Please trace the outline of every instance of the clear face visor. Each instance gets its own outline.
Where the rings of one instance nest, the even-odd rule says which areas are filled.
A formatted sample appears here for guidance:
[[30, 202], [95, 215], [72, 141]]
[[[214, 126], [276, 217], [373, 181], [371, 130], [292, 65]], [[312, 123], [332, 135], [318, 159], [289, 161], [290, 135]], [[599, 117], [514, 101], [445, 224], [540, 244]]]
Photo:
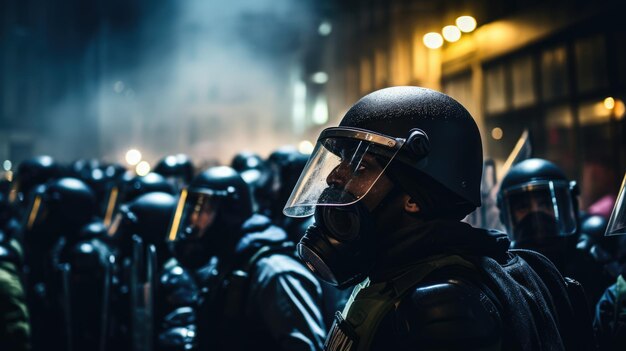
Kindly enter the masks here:
[[105, 197], [104, 210], [103, 223], [108, 229], [112, 224], [117, 214], [119, 206], [121, 202], [120, 192], [118, 186], [112, 186], [107, 192]]
[[[291, 217], [305, 217], [313, 214], [316, 206], [343, 206], [353, 204], [366, 196], [394, 158], [404, 143], [404, 139], [397, 139], [359, 129], [338, 127], [325, 129], [321, 134], [314, 150], [283, 210], [284, 214]], [[326, 191], [331, 188], [341, 190], [332, 192]]]
[[20, 184], [18, 180], [14, 180], [11, 184], [8, 194], [8, 198], [9, 204], [14, 205], [18, 202], [22, 200], [23, 193], [22, 195], [20, 192]]
[[23, 219], [24, 223], [24, 227], [27, 231], [31, 231], [45, 221], [48, 211], [45, 201], [43, 201], [43, 197], [40, 193], [33, 196], [27, 209], [26, 215]]
[[569, 183], [565, 181], [537, 181], [503, 191], [503, 210], [506, 211], [508, 220], [505, 224], [510, 235], [514, 241], [521, 241], [529, 239], [538, 239], [550, 237], [567, 236], [575, 233], [577, 226]]
[[626, 185], [626, 174], [621, 186], [618, 196], [609, 220], [605, 234], [606, 236], [621, 235], [626, 234], [626, 194], [624, 189]]
[[191, 240], [200, 239], [209, 234], [209, 230], [215, 222], [218, 211], [219, 204], [222, 197], [227, 196], [225, 191], [223, 195], [221, 192], [215, 192], [208, 190], [193, 190], [183, 189], [181, 193], [171, 226], [168, 241], [173, 242], [181, 240]]
[[130, 233], [130, 229], [132, 225], [136, 223], [136, 217], [130, 212], [126, 206], [122, 205], [116, 212], [114, 217], [107, 229], [107, 233], [108, 237], [114, 239], [118, 240], [122, 240], [125, 238], [130, 238], [133, 233]]

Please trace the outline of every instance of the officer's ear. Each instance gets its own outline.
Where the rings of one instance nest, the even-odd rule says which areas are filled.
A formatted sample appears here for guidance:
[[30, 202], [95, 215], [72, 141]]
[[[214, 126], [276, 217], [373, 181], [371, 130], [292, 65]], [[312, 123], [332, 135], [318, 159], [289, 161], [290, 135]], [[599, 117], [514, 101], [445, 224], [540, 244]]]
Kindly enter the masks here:
[[405, 195], [403, 196], [404, 210], [410, 213], [417, 213], [421, 210], [419, 206], [415, 200], [411, 197], [409, 195]]

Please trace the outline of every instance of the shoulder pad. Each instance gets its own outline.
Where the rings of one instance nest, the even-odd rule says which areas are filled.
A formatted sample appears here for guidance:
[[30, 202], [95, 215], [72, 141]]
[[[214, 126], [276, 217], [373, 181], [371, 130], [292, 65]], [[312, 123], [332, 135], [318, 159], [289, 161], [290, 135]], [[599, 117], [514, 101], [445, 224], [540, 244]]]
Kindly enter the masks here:
[[195, 325], [196, 321], [196, 315], [195, 311], [192, 307], [186, 306], [188, 307], [180, 307], [169, 313], [164, 316], [162, 323], [162, 329], [170, 329], [176, 327]]
[[168, 329], [160, 333], [158, 337], [158, 345], [157, 349], [166, 350], [197, 350], [197, 341], [195, 327], [176, 327], [174, 328]]
[[439, 284], [419, 286], [403, 300], [398, 308], [398, 313], [406, 322], [408, 338], [423, 345], [438, 345], [438, 347], [449, 346], [474, 345], [478, 346], [491, 345], [499, 341], [500, 337], [501, 321], [496, 305], [487, 295], [474, 285], [456, 280], [450, 280]]

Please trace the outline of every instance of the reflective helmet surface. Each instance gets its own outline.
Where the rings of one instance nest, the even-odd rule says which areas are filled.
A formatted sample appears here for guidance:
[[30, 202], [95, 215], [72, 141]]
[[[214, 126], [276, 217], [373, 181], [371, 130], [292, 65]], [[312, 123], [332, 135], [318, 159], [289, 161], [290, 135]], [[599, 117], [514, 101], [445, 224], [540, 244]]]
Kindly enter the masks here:
[[[402, 171], [395, 172], [393, 181], [413, 196], [422, 181], [429, 181], [427, 188], [439, 188], [453, 200], [451, 206], [466, 214], [481, 204], [480, 187], [482, 171], [482, 149], [480, 133], [474, 119], [461, 104], [447, 95], [428, 89], [417, 87], [393, 87], [376, 91], [362, 98], [346, 114], [338, 127], [328, 129], [323, 132], [304, 172], [294, 191], [285, 211], [289, 215], [309, 214], [312, 207], [320, 204], [316, 202], [321, 189], [311, 190], [314, 183], [319, 188], [327, 187], [326, 178], [332, 169], [327, 160], [337, 157], [336, 162], [350, 157], [354, 173], [360, 167], [361, 161], [376, 160], [382, 172], [403, 166]], [[363, 197], [378, 178], [373, 176], [368, 184], [361, 183], [363, 190], [361, 194], [351, 194], [359, 198]]]
[[68, 236], [68, 239], [75, 239], [80, 233], [80, 229], [92, 221], [97, 214], [96, 199], [92, 190], [81, 180], [73, 178], [61, 178], [45, 185], [38, 186], [34, 193], [24, 219], [25, 239], [32, 245], [38, 246], [52, 244], [60, 235]]
[[14, 203], [21, 201], [27, 201], [29, 192], [37, 186], [45, 183], [53, 179], [60, 177], [62, 173], [60, 166], [56, 163], [52, 157], [43, 155], [35, 157], [22, 161], [17, 167], [12, 184], [12, 188], [9, 194], [9, 202]]
[[132, 235], [138, 235], [145, 243], [155, 245], [159, 262], [163, 262], [171, 256], [167, 247], [167, 237], [169, 230], [169, 226], [177, 203], [177, 199], [173, 195], [162, 192], [152, 192], [140, 196], [134, 200], [124, 205], [114, 220], [108, 232], [109, 237], [123, 246], [129, 244], [131, 239]]
[[194, 166], [192, 160], [186, 154], [179, 154], [175, 155], [170, 155], [160, 160], [154, 168], [154, 172], [161, 175], [167, 179], [172, 178], [180, 179], [184, 184], [188, 184], [192, 179], [194, 175]]
[[109, 188], [103, 204], [103, 216], [105, 225], [109, 226], [118, 210], [121, 205], [132, 201], [142, 195], [153, 192], [164, 192], [172, 195], [176, 193], [174, 186], [167, 181], [164, 177], [159, 174], [151, 172], [144, 176], [137, 175], [128, 179], [122, 179], [115, 185]]

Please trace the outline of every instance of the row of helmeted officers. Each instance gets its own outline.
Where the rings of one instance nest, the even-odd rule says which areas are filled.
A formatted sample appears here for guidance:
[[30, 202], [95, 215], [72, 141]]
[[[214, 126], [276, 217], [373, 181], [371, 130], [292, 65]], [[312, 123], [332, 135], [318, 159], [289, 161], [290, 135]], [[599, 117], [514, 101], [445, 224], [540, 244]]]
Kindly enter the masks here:
[[136, 176], [119, 165], [81, 160], [64, 167], [45, 155], [19, 163], [12, 180], [0, 182], [0, 350], [374, 350], [485, 349], [495, 350], [626, 349], [626, 283], [622, 277], [626, 261], [626, 243], [620, 236], [605, 238], [608, 217], [582, 213], [578, 208], [578, 189], [553, 162], [534, 158], [518, 161], [503, 178], [496, 196], [500, 222], [508, 233], [474, 227], [461, 220], [481, 205], [482, 145], [474, 119], [459, 103], [444, 94], [417, 87], [394, 87], [375, 92], [358, 101], [346, 114], [339, 127], [324, 129], [311, 156], [289, 147], [281, 148], [265, 159], [242, 151], [227, 165], [198, 170], [185, 155], [166, 156], [148, 176]]

